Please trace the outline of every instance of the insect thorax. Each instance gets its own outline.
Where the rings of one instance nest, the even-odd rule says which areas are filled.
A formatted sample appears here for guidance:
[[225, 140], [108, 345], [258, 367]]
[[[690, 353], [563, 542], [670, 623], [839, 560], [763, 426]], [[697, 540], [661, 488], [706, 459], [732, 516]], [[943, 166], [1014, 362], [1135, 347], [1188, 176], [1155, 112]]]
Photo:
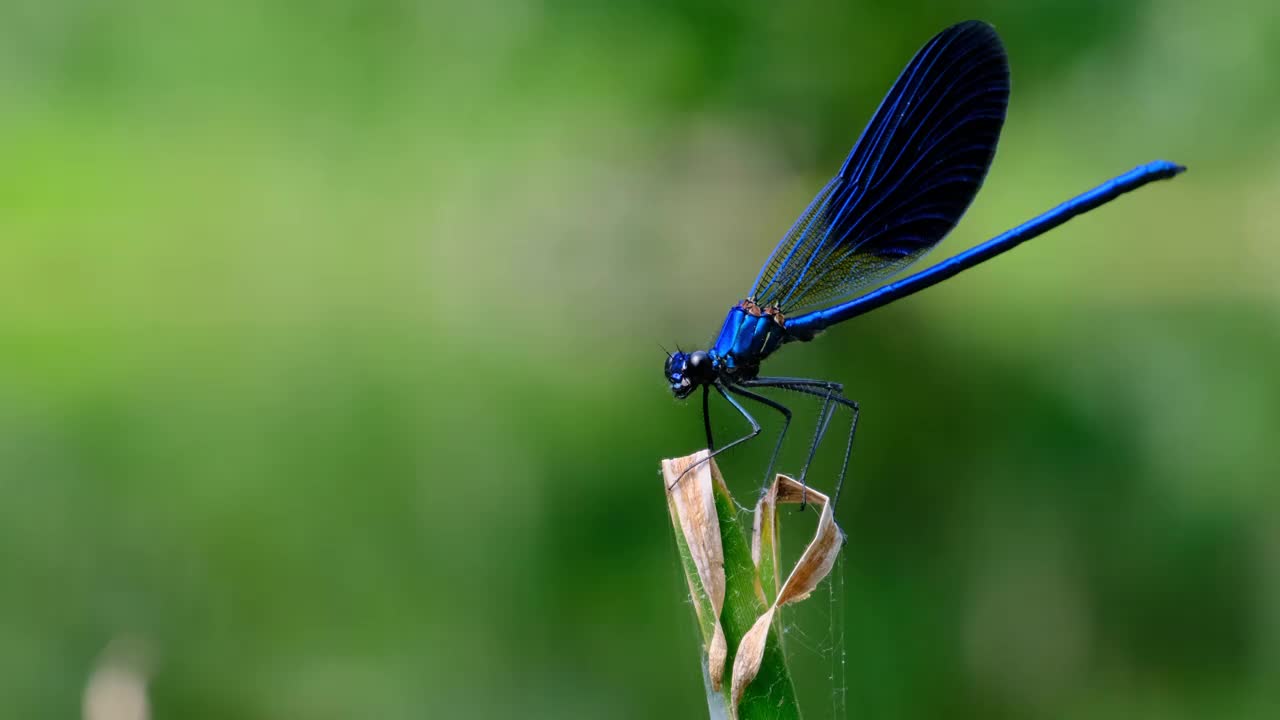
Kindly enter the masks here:
[[748, 299], [731, 308], [711, 351], [721, 376], [728, 381], [752, 379], [757, 375], [760, 363], [786, 341], [788, 334], [785, 328], [785, 318], [776, 308], [762, 307]]

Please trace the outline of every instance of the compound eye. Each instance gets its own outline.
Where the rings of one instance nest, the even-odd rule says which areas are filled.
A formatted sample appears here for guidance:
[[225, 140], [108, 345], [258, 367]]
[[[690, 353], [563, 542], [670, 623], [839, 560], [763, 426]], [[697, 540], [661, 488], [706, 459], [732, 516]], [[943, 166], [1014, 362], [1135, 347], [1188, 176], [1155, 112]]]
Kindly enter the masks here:
[[706, 352], [702, 351], [698, 351], [691, 354], [689, 358], [689, 364], [690, 368], [701, 369], [707, 362], [709, 358]]
[[666, 375], [670, 377], [683, 371], [685, 367], [688, 358], [683, 352], [677, 352], [669, 355], [665, 363], [664, 370]]

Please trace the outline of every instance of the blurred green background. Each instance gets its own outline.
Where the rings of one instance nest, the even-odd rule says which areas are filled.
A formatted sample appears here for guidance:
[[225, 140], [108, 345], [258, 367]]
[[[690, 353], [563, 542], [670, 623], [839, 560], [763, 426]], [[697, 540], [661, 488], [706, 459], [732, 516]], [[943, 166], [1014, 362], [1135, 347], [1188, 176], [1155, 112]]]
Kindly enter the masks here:
[[[1192, 167], [1182, 178], [1145, 189], [966, 275], [781, 354], [768, 371], [840, 379], [865, 411], [839, 521], [850, 535], [838, 593], [788, 620], [812, 718], [831, 712], [825, 693], [845, 694], [848, 718], [1261, 718], [1280, 710], [1280, 242], [1280, 7], [1270, 0], [875, 2], [219, 2], [7, 0], [0, 8], [0, 701], [5, 717], [77, 717], [90, 673], [123, 639], [144, 656], [155, 718], [697, 718], [705, 713], [695, 640], [657, 473], [658, 461], [701, 446], [698, 403], [674, 403], [661, 378], [662, 344], [705, 344], [789, 223], [838, 164], [901, 66], [933, 32], [970, 16], [993, 21], [1009, 47], [1015, 88], [1002, 143], [984, 192], [932, 260], [960, 251], [1136, 164], [1163, 156]], [[746, 502], [759, 481], [766, 442], [722, 464]], [[830, 646], [844, 647], [846, 679], [828, 682]], [[722, 438], [742, 429], [726, 408], [716, 408]], [[837, 441], [811, 480], [830, 483]]]

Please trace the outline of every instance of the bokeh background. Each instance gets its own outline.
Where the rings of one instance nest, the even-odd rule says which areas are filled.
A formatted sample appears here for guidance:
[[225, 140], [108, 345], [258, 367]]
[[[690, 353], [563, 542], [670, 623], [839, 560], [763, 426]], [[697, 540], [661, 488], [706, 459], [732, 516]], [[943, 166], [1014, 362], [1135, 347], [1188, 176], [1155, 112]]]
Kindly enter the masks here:
[[[971, 16], [993, 21], [1009, 47], [1015, 88], [1002, 143], [984, 192], [934, 260], [976, 243], [1138, 163], [1165, 156], [1191, 168], [934, 289], [780, 354], [769, 372], [841, 379], [865, 410], [840, 519], [850, 538], [837, 589], [787, 620], [810, 713], [865, 718], [1263, 718], [1280, 709], [1280, 155], [1280, 6], [1269, 0], [600, 3], [584, 1], [169, 3], [158, 0], [8, 1], [0, 5], [0, 700], [5, 717], [77, 717], [93, 669], [116, 662], [146, 681], [155, 718], [698, 718], [705, 712], [695, 639], [657, 473], [658, 460], [700, 447], [698, 403], [675, 403], [662, 383], [660, 345], [706, 343], [780, 235], [839, 162], [902, 65], [938, 29]], [[760, 479], [765, 442], [722, 464], [746, 503]], [[811, 479], [829, 484], [837, 441]], [[717, 430], [726, 438], [741, 424], [717, 407]], [[833, 651], [848, 662], [843, 679], [827, 680]]]

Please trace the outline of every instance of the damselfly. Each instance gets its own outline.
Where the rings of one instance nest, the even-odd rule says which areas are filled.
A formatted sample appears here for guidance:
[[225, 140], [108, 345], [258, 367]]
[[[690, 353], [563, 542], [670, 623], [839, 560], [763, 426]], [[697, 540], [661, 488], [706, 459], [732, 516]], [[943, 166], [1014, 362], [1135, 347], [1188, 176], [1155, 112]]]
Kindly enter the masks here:
[[[972, 20], [952, 26], [931, 39], [910, 61], [882, 102], [835, 177], [826, 184], [773, 251], [746, 298], [732, 308], [710, 349], [669, 354], [663, 371], [676, 398], [684, 398], [702, 387], [703, 424], [712, 457], [759, 435], [762, 427], [738, 398], [759, 403], [781, 414], [783, 423], [766, 472], [768, 482], [793, 414], [788, 407], [756, 391], [770, 387], [821, 398], [819, 419], [800, 477], [802, 483], [836, 409], [843, 407], [851, 414], [850, 430], [833, 500], [839, 499], [857, 427], [859, 405], [846, 397], [841, 383], [805, 378], [760, 376], [760, 363], [786, 343], [811, 340], [822, 330], [919, 291], [989, 259], [1151, 181], [1173, 177], [1185, 169], [1167, 161], [1153, 161], [1106, 182], [994, 238], [920, 272], [888, 284], [881, 284], [925, 255], [953, 228], [979, 190], [992, 160], [1005, 117], [1010, 89], [1006, 51], [992, 26]], [[707, 401], [712, 390], [726, 399], [751, 425], [750, 433], [715, 449]]]

